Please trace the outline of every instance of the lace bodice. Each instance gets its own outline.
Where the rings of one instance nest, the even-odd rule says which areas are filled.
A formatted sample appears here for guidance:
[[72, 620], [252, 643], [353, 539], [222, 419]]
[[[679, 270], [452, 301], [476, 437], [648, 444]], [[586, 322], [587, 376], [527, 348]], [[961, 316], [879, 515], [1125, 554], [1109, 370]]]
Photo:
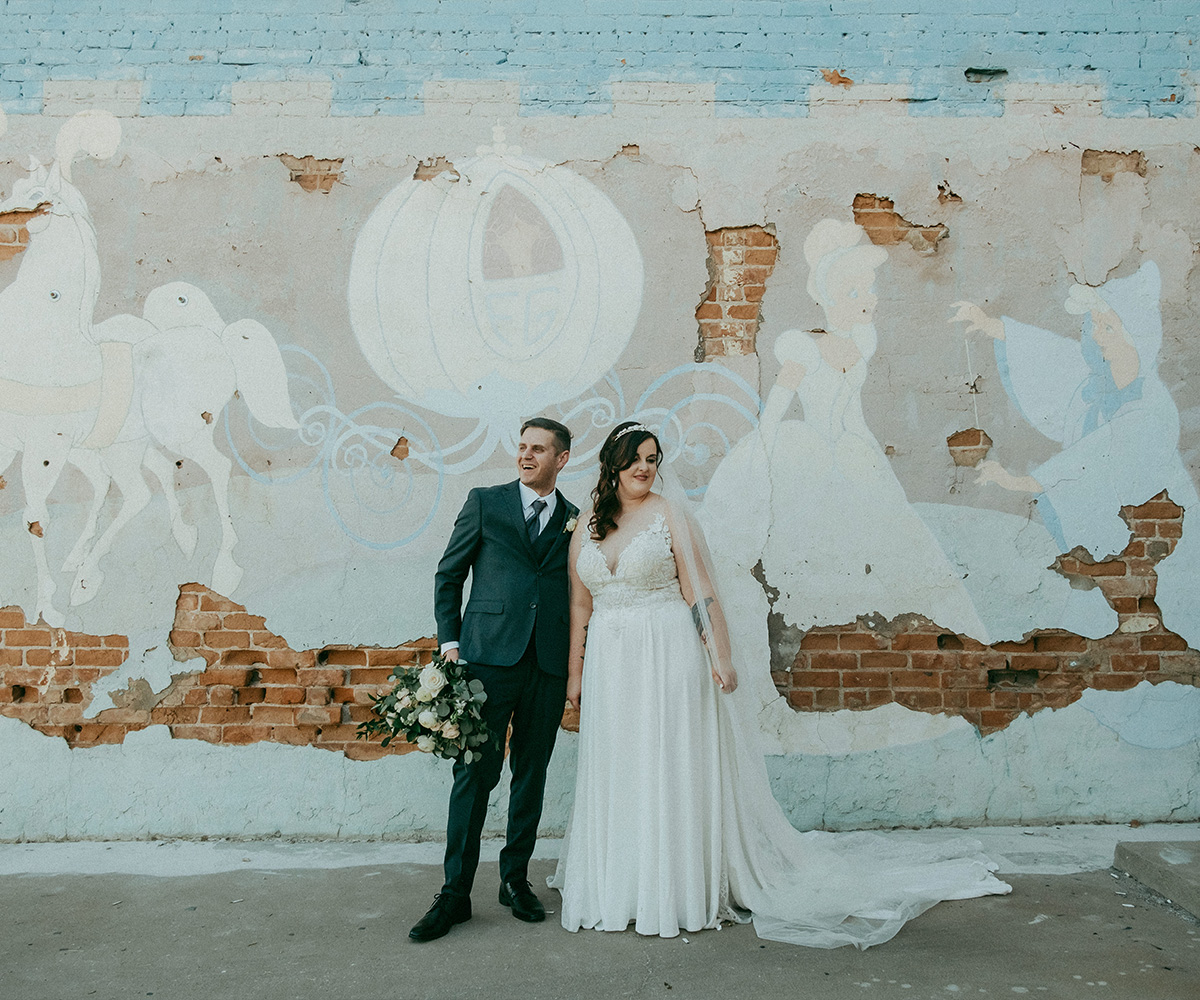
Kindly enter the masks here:
[[663, 513], [658, 512], [647, 526], [633, 536], [619, 555], [614, 570], [610, 572], [604, 554], [596, 541], [587, 535], [581, 545], [576, 569], [580, 579], [590, 592], [593, 600], [593, 614], [655, 603], [682, 599], [679, 587], [669, 528]]

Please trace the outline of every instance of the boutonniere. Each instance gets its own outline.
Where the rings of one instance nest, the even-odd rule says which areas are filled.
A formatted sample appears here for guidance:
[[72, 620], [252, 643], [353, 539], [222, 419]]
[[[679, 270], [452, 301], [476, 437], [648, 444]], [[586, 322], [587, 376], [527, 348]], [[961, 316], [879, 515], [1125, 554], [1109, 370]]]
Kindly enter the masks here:
[[564, 533], [573, 533], [577, 526], [577, 517], [570, 517], [566, 522], [564, 528]]

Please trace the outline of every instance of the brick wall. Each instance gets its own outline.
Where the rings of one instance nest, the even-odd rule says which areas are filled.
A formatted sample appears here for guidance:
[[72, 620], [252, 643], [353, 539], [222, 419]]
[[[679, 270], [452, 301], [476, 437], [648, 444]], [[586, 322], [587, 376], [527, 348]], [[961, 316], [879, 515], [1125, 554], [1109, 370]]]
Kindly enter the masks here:
[[938, 243], [949, 235], [949, 227], [940, 223], [921, 225], [908, 221], [895, 211], [895, 204], [891, 199], [868, 193], [860, 193], [853, 198], [852, 209], [854, 221], [864, 229], [873, 244], [885, 246], [908, 242], [918, 253], [927, 254], [935, 252]]
[[[139, 678], [111, 696], [115, 706], [86, 719], [94, 683], [122, 665], [129, 654], [125, 636], [92, 636], [27, 623], [18, 608], [0, 609], [0, 712], [77, 747], [122, 742], [128, 732], [159, 724], [168, 726], [173, 737], [239, 745], [262, 741], [311, 745], [363, 760], [414, 749], [398, 741], [387, 749], [355, 740], [355, 727], [370, 714], [370, 696], [388, 688], [393, 666], [424, 664], [431, 660], [436, 640], [424, 638], [393, 648], [333, 646], [296, 652], [266, 627], [264, 619], [197, 583], [181, 586], [169, 645], [177, 660], [203, 659], [203, 671], [176, 674], [167, 690], [156, 694]], [[1023, 639], [989, 645], [949, 632], [919, 615], [906, 615], [889, 622], [867, 614], [848, 624], [812, 628], [804, 635], [791, 669], [775, 672], [776, 687], [800, 712], [874, 708], [892, 702], [920, 711], [961, 715], [985, 734], [1004, 728], [1021, 714], [1067, 706], [1088, 689], [1120, 691], [1145, 680], [1200, 685], [1200, 654], [1163, 625], [1155, 599], [1155, 564], [1170, 555], [1182, 534], [1183, 510], [1164, 493], [1139, 506], [1121, 508], [1132, 537], [1121, 555], [1095, 562], [1081, 550], [1059, 557], [1058, 571], [1098, 586], [1118, 615], [1118, 631], [1095, 640], [1058, 630], [1037, 630]], [[567, 711], [562, 725], [576, 731], [578, 715]]]
[[29, 243], [30, 236], [26, 226], [30, 219], [46, 210], [40, 208], [32, 211], [13, 211], [0, 213], [0, 262], [10, 259], [25, 250]]
[[[519, 86], [520, 102], [530, 113], [607, 114], [621, 82], [668, 80], [705, 87], [726, 114], [807, 115], [811, 93], [839, 80], [839, 87], [904, 85], [913, 115], [995, 115], [1014, 99], [1044, 104], [1047, 115], [1082, 100], [1114, 115], [1158, 116], [1195, 113], [1190, 85], [1199, 15], [1194, 0], [1114, 4], [1109, 0], [1064, 0], [1059, 4], [988, 0], [953, 6], [937, 0], [843, 0], [825, 5], [802, 0], [613, 0], [600, 10], [591, 5], [535, 0], [519, 5], [482, 5], [473, 0], [408, 0], [393, 5], [352, 0], [298, 0], [245, 10], [230, 2], [199, 5], [185, 0], [7, 0], [0, 29], [0, 103], [9, 114], [62, 113], [78, 93], [115, 103], [129, 115], [223, 115], [247, 96], [237, 89], [250, 82], [293, 82], [328, 112], [356, 115], [420, 113], [427, 81], [469, 80]], [[1049, 98], [1013, 89], [1060, 90]]]
[[102, 677], [117, 669], [128, 657], [128, 639], [122, 635], [94, 636], [27, 623], [19, 608], [0, 608], [0, 714], [19, 719], [47, 734], [62, 736], [72, 742], [112, 742], [102, 734], [105, 724], [85, 721], [81, 714], [92, 699], [92, 686]]
[[1142, 681], [1169, 681], [1200, 686], [1200, 654], [1163, 625], [1155, 599], [1155, 564], [1168, 556], [1181, 536], [1183, 511], [1163, 493], [1139, 507], [1123, 507], [1121, 513], [1133, 534], [1121, 555], [1097, 562], [1080, 550], [1057, 560], [1058, 571], [1096, 584], [1117, 613], [1119, 626], [1113, 635], [1093, 640], [1059, 630], [1036, 630], [1021, 640], [988, 645], [946, 631], [921, 616], [902, 616], [890, 622], [868, 614], [846, 625], [813, 628], [801, 639], [800, 650], [789, 670], [775, 672], [776, 686], [794, 708], [804, 711], [872, 708], [894, 702], [919, 711], [961, 715], [985, 734], [1007, 727], [1019, 714], [1068, 706], [1088, 688], [1109, 691], [1127, 690]]
[[773, 232], [761, 226], [723, 228], [706, 233], [708, 252], [707, 263], [709, 278], [704, 295], [696, 313], [700, 336], [696, 359], [700, 361], [729, 356], [747, 355], [756, 352], [756, 337], [761, 320], [761, 305], [769, 278], [778, 258], [778, 242]]
[[166, 724], [174, 738], [238, 745], [263, 741], [309, 745], [340, 752], [354, 759], [369, 759], [415, 749], [399, 741], [382, 750], [377, 743], [355, 742], [355, 727], [370, 714], [370, 696], [388, 688], [392, 667], [430, 662], [434, 640], [422, 639], [394, 648], [332, 646], [298, 652], [265, 628], [264, 619], [198, 584], [182, 586], [169, 643], [177, 660], [203, 659], [205, 666], [199, 673], [183, 667], [166, 690], [155, 695], [143, 679], [112, 695], [115, 706], [85, 719], [94, 683], [120, 666], [129, 654], [124, 636], [93, 637], [40, 626], [29, 627], [19, 609], [0, 610], [0, 714], [16, 718], [49, 735], [62, 736], [72, 748], [122, 742], [129, 731]]

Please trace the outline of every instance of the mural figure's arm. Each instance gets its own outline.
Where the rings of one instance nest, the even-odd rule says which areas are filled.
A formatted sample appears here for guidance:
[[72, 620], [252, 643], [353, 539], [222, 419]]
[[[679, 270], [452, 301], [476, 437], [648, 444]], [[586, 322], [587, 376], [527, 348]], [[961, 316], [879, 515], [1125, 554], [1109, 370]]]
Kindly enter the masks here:
[[981, 485], [992, 483], [1012, 492], [1042, 493], [1043, 489], [1037, 479], [1032, 476], [1017, 476], [1005, 469], [997, 460], [983, 460], [978, 467], [978, 476], [976, 482]]
[[1164, 389], [1150, 398], [1127, 403], [1109, 420], [1047, 460], [1033, 471], [1044, 485], [1045, 501], [1052, 504], [1057, 522], [1056, 540], [1066, 549], [1081, 544], [1097, 556], [1121, 551], [1129, 539], [1129, 526], [1117, 515], [1121, 505], [1142, 503], [1170, 484], [1172, 500], [1176, 498], [1177, 487], [1191, 485], [1177, 452], [1178, 432], [1171, 399]]
[[590, 532], [589, 522], [591, 517], [591, 510], [578, 518], [577, 527], [572, 536], [568, 557], [569, 579], [569, 601], [570, 613], [567, 700], [578, 711], [580, 707], [584, 657], [588, 625], [592, 611], [592, 595], [577, 573], [577, 562], [585, 532]]
[[963, 301], [952, 304], [957, 311], [948, 322], [966, 322], [966, 332], [982, 331], [993, 339], [997, 368], [1006, 391], [1028, 423], [1049, 439], [1062, 443], [1066, 434], [1069, 407], [1078, 387], [1091, 376], [1078, 341], [1005, 317], [998, 319], [989, 316], [977, 305]]
[[948, 319], [949, 323], [961, 322], [966, 323], [964, 333], [982, 332], [996, 340], [1005, 340], [1005, 329], [1002, 321], [989, 316], [977, 305], [968, 301], [961, 300], [951, 304], [951, 308], [956, 310], [955, 314]]
[[759, 419], [759, 432], [769, 455], [780, 425], [801, 383], [808, 374], [822, 363], [819, 350], [809, 334], [799, 330], [789, 330], [779, 335], [774, 348], [775, 354], [781, 365], [774, 384], [768, 393]]
[[478, 552], [482, 539], [482, 518], [480, 493], [478, 489], [471, 489], [457, 519], [435, 575], [434, 605], [440, 649], [448, 659], [455, 662], [458, 658], [458, 647], [462, 623], [462, 598], [465, 581]]

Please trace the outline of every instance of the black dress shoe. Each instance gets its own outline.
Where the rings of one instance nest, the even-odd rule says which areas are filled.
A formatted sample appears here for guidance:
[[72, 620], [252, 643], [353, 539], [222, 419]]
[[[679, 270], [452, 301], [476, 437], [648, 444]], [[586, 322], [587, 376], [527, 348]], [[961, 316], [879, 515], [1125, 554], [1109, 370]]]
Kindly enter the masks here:
[[542, 922], [545, 918], [545, 909], [527, 881], [510, 880], [503, 883], [499, 890], [499, 903], [510, 908], [514, 916], [526, 922]]
[[427, 912], [409, 932], [409, 938], [415, 942], [425, 942], [434, 940], [446, 935], [455, 924], [465, 922], [471, 918], [471, 906], [469, 898], [442, 893], [436, 896], [433, 904]]

